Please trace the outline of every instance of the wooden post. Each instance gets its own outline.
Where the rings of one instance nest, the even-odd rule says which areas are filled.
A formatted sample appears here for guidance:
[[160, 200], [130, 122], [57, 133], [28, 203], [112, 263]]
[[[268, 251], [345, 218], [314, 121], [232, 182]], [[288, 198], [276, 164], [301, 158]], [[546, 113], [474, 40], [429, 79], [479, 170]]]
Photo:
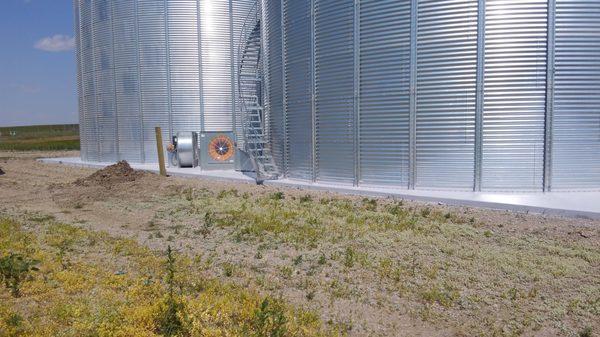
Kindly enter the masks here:
[[158, 158], [160, 171], [160, 175], [166, 177], [167, 175], [165, 163], [162, 135], [161, 127], [155, 127], [156, 139]]

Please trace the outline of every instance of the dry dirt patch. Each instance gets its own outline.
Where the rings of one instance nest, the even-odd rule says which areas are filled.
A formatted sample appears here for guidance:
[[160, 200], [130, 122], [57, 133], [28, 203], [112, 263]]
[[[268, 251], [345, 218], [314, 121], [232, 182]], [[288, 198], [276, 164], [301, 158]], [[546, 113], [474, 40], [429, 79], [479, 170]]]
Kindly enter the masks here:
[[132, 182], [142, 178], [147, 174], [141, 171], [137, 171], [132, 168], [127, 161], [121, 161], [98, 171], [87, 177], [78, 179], [74, 183], [74, 185], [81, 186], [90, 186], [99, 185], [107, 188], [111, 188], [115, 185], [127, 182]]

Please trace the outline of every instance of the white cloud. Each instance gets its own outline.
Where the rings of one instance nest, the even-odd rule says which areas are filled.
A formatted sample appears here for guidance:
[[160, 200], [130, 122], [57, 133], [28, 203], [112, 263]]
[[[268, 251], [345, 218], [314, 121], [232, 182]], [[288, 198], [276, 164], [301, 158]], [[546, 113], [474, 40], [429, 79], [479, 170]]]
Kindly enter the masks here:
[[47, 37], [40, 40], [35, 43], [34, 47], [37, 49], [50, 52], [60, 52], [73, 50], [75, 47], [75, 38], [69, 36], [57, 34], [51, 37]]

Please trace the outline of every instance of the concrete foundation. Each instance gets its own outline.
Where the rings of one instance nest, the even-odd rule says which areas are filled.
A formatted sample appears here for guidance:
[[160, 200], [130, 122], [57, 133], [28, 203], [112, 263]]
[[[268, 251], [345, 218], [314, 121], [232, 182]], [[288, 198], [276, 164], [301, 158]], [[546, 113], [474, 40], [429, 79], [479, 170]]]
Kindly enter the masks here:
[[[266, 181], [265, 185], [321, 190], [346, 194], [397, 198], [454, 205], [470, 206], [513, 211], [518, 212], [527, 212], [550, 215], [591, 219], [600, 219], [600, 192], [562, 192], [540, 193], [503, 193], [417, 190], [408, 190], [380, 187], [356, 187], [345, 185], [325, 183], [310, 183], [288, 179], [283, 179], [272, 181]], [[197, 177], [219, 180], [236, 181], [254, 183], [254, 178], [241, 172], [231, 171], [208, 171], [197, 168], [183, 168], [171, 167], [166, 170], [170, 176]], [[48, 158], [40, 159], [41, 162], [82, 167], [102, 168], [114, 163], [96, 163], [82, 162], [80, 158], [71, 157], [67, 158]], [[158, 172], [158, 164], [130, 164], [134, 169]]]

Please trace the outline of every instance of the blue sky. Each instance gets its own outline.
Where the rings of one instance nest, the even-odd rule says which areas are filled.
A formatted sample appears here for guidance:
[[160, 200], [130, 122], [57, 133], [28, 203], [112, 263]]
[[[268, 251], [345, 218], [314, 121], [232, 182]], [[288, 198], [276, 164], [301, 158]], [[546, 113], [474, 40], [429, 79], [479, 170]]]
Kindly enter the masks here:
[[76, 65], [72, 39], [73, 33], [73, 12], [71, 0], [0, 0], [0, 126], [74, 123], [78, 122], [76, 86]]

